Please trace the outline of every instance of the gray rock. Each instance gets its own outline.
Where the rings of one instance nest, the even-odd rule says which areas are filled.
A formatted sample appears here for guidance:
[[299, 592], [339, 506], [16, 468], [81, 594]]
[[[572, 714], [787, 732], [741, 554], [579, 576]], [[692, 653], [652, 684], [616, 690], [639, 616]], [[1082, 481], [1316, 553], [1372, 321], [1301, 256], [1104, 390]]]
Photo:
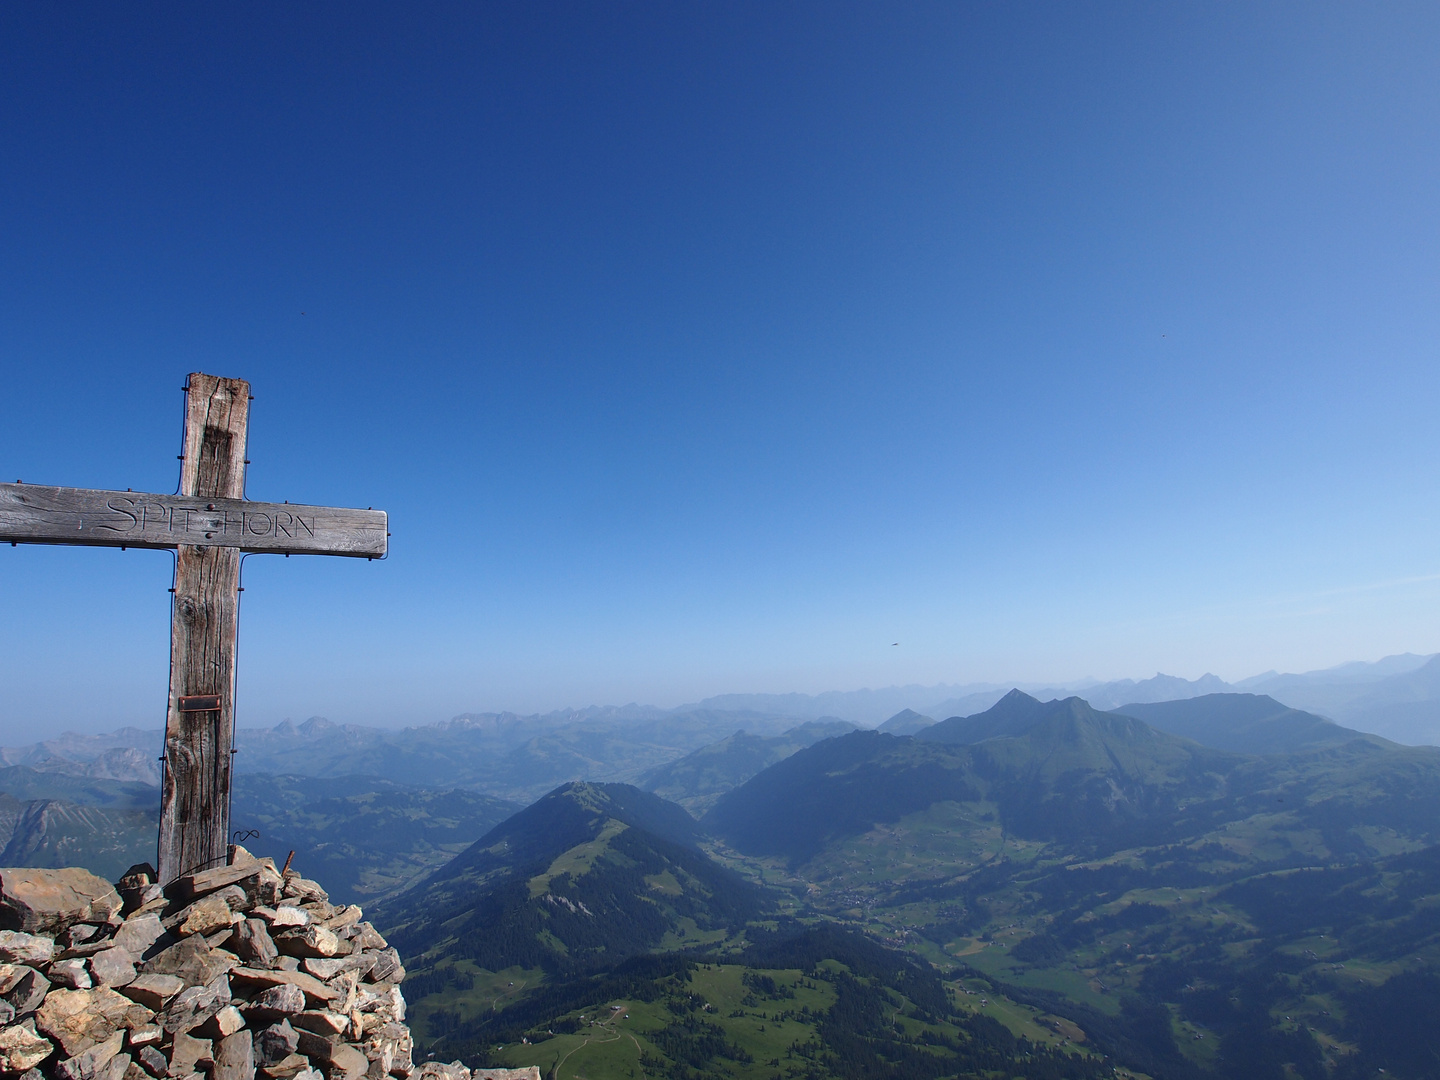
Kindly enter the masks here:
[[420, 1068], [416, 1076], [416, 1080], [470, 1080], [470, 1070], [459, 1061], [448, 1063], [433, 1061], [427, 1061]]
[[363, 913], [360, 907], [352, 904], [336, 910], [327, 918], [323, 919], [323, 924], [328, 928], [337, 932], [347, 929], [356, 924], [362, 919]]
[[123, 1080], [130, 1072], [133, 1067], [137, 1073], [143, 1074], [143, 1070], [133, 1065], [132, 1057], [125, 1053], [118, 1053], [99, 1073], [96, 1080]]
[[54, 956], [55, 942], [51, 937], [10, 930], [0, 930], [0, 963], [36, 965], [49, 963]]
[[66, 949], [80, 945], [95, 939], [100, 933], [102, 927], [90, 924], [78, 923], [66, 929], [57, 939], [57, 944]]
[[303, 990], [298, 986], [287, 984], [281, 984], [269, 988], [263, 991], [244, 1007], [243, 1011], [256, 1022], [264, 1022], [299, 1013], [306, 1009], [306, 999]]
[[273, 939], [279, 951], [287, 955], [302, 958], [326, 958], [335, 956], [340, 950], [340, 940], [334, 932], [318, 925], [312, 924], [300, 928], [289, 930], [276, 934]]
[[234, 965], [228, 954], [212, 949], [202, 936], [194, 935], [185, 938], [155, 954], [141, 966], [145, 973], [177, 975], [190, 985], [207, 985]]
[[291, 1021], [298, 1030], [307, 1031], [326, 1036], [342, 1036], [351, 1025], [348, 1016], [326, 1010], [307, 1010], [292, 1017]]
[[282, 1020], [260, 1031], [255, 1040], [255, 1051], [260, 1062], [267, 1065], [279, 1063], [297, 1052], [298, 1045], [298, 1035], [294, 1028], [286, 1021]]
[[148, 1008], [157, 1011], [165, 1007], [168, 1002], [185, 989], [184, 982], [178, 976], [159, 974], [141, 974], [119, 989], [121, 993]]
[[212, 1080], [254, 1080], [255, 1068], [252, 1039], [252, 1033], [248, 1030], [238, 1030], [221, 1040], [216, 1049]]
[[279, 954], [264, 921], [256, 918], [251, 918], [236, 926], [234, 941], [234, 950], [241, 959], [252, 965], [267, 968], [273, 966]]
[[[170, 1002], [163, 1019], [163, 1025], [168, 1032], [189, 1032], [207, 1022], [230, 1003], [230, 991], [227, 979], [222, 975], [206, 986], [194, 986], [186, 988]], [[212, 1034], [197, 1032], [200, 1038], [213, 1038]], [[230, 1034], [227, 1030], [221, 1034]]]
[[388, 947], [388, 941], [368, 922], [363, 921], [355, 925], [351, 939], [358, 949], [376, 951], [382, 950]]
[[177, 1033], [174, 1037], [171, 1055], [167, 1070], [168, 1077], [185, 1077], [200, 1070], [202, 1066], [207, 1065], [213, 1061], [213, 1044], [207, 1040], [194, 1038], [184, 1033]]
[[284, 890], [284, 895], [302, 902], [328, 902], [329, 895], [317, 882], [302, 878], [292, 873], [286, 880]]
[[329, 1064], [336, 1045], [343, 1045], [344, 1041], [337, 1036], [325, 1036], [301, 1029], [296, 1029], [298, 1052], [306, 1056], [316, 1063]]
[[355, 953], [349, 956], [337, 958], [308, 958], [302, 961], [302, 968], [323, 981], [327, 981], [346, 971], [355, 971], [362, 976], [370, 971], [379, 959], [380, 954], [373, 952], [368, 953]]
[[115, 947], [124, 948], [132, 957], [145, 958], [151, 949], [165, 932], [159, 914], [151, 912], [132, 916], [125, 921], [117, 931], [113, 941]]
[[52, 983], [71, 989], [87, 989], [94, 985], [85, 960], [78, 959], [68, 959], [53, 962], [48, 969], [48, 975]]
[[245, 1018], [233, 1005], [225, 1005], [193, 1030], [198, 1037], [222, 1040], [245, 1028]]
[[129, 1046], [132, 1050], [142, 1046], [157, 1044], [161, 1043], [165, 1034], [163, 1028], [159, 1024], [148, 1022], [129, 1029], [127, 1038]]
[[50, 982], [36, 970], [27, 968], [24, 973], [4, 996], [4, 1000], [12, 1006], [16, 1015], [24, 1016], [39, 1008], [51, 988]]
[[119, 987], [126, 985], [137, 976], [133, 956], [125, 948], [117, 946], [99, 952], [90, 957], [89, 961], [91, 976], [97, 984]]
[[0, 1000], [0, 1026], [11, 1024], [15, 1017], [15, 1012], [14, 1007], [7, 1002]]
[[121, 1052], [124, 1040], [124, 1032], [116, 1031], [104, 1040], [92, 1044], [87, 1048], [60, 1062], [55, 1068], [56, 1080], [94, 1080], [104, 1074], [105, 1067]]
[[363, 1042], [363, 1051], [381, 1077], [394, 1073], [404, 1075], [412, 1072], [413, 1039], [408, 1028], [398, 1023], [387, 1023], [366, 1032]]
[[75, 923], [108, 923], [120, 913], [121, 898], [110, 884], [96, 875], [80, 868], [47, 869], [27, 868], [0, 868], [0, 925], [30, 933], [58, 934]]
[[166, 1076], [169, 1067], [169, 1063], [165, 1056], [159, 1049], [152, 1045], [148, 1045], [140, 1048], [135, 1055], [136, 1059], [151, 1076], [159, 1078]]
[[393, 948], [387, 948], [377, 954], [376, 962], [370, 969], [367, 975], [368, 981], [398, 983], [404, 980], [405, 971], [397, 950]]
[[212, 934], [221, 929], [230, 926], [233, 913], [221, 890], [197, 900], [162, 921], [166, 929], [177, 936], [188, 936], [192, 934]]

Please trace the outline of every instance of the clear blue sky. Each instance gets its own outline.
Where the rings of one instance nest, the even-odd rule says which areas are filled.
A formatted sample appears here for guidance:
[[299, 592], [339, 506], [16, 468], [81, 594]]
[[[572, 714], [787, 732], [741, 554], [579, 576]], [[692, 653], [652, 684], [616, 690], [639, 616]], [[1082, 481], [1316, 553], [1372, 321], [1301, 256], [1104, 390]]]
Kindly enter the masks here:
[[[240, 722], [251, 725], [316, 714], [368, 723], [426, 722], [466, 710], [689, 700], [725, 691], [812, 691], [917, 682], [1253, 673], [1440, 648], [1440, 8], [1432, 4], [677, 4], [6, 4], [0, 20], [0, 475], [43, 484], [174, 490], [183, 375], [197, 369], [253, 381], [250, 497], [382, 507], [393, 515], [389, 561], [249, 558], [241, 617]], [[171, 559], [165, 553], [6, 547], [0, 555], [0, 737], [163, 720]]]

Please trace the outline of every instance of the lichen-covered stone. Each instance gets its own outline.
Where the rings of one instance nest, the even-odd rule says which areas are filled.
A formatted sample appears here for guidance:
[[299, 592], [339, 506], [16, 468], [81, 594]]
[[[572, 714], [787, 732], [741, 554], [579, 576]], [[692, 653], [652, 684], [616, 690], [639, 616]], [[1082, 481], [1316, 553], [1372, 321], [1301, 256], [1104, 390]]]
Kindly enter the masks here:
[[37, 1066], [49, 1057], [54, 1048], [52, 1043], [37, 1033], [33, 1019], [28, 1018], [20, 1023], [0, 1029], [0, 1070], [10, 1073], [24, 1072]]
[[108, 988], [89, 990], [56, 990], [48, 994], [36, 1014], [36, 1027], [43, 1033], [58, 1042], [66, 1056], [73, 1057], [97, 1043], [105, 1041], [118, 1031], [147, 1023], [153, 1016], [153, 1012]]
[[307, 925], [312, 921], [309, 913], [300, 907], [292, 905], [280, 905], [271, 912], [267, 921], [274, 927], [302, 927]]

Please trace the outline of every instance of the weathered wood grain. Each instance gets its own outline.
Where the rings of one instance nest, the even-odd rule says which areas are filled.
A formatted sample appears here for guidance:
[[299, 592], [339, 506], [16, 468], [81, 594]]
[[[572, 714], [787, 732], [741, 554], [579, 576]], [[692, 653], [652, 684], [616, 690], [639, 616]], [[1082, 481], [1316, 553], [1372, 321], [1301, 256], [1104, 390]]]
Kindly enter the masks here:
[[110, 491], [21, 484], [0, 484], [0, 541], [173, 549], [183, 544], [201, 547], [234, 547], [246, 552], [329, 555], [376, 558], [386, 554], [388, 518], [382, 511], [254, 502], [236, 499]]
[[[167, 717], [158, 862], [161, 883], [224, 863], [227, 855], [234, 714], [235, 656], [238, 622], [240, 548], [232, 546], [207, 546], [185, 543], [177, 546], [173, 609], [170, 691]], [[205, 500], [243, 499], [250, 388], [248, 382], [195, 373], [189, 376], [180, 495]], [[219, 695], [220, 709], [212, 711], [181, 711], [179, 698], [193, 695]]]

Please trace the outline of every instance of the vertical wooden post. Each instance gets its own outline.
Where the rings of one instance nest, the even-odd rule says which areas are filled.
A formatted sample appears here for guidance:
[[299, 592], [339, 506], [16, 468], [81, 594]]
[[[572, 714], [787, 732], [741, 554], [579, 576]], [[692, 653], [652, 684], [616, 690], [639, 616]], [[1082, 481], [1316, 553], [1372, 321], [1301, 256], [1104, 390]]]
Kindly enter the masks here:
[[[178, 546], [174, 586], [170, 688], [166, 728], [158, 866], [160, 883], [225, 862], [227, 856], [240, 558], [238, 547]], [[196, 373], [189, 375], [180, 494], [201, 498], [243, 498], [250, 389], [248, 382]], [[182, 699], [217, 695], [219, 709], [184, 709]]]

